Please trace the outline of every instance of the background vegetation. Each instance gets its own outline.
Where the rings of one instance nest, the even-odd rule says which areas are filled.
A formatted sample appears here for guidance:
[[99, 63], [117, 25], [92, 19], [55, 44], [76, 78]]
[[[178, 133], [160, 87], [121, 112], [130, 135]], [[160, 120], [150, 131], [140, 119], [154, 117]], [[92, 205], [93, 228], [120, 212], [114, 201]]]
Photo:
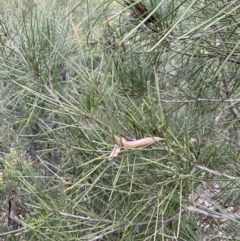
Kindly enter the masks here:
[[[109, 0], [59, 1], [18, 1], [4, 0], [1, 8], [0, 31], [0, 132], [0, 240], [188, 240], [240, 240], [239, 180], [240, 174], [240, 107], [240, 59], [239, 34], [240, 8], [239, 1], [162, 0], [120, 1]], [[137, 148], [123, 148], [117, 156], [110, 158], [115, 142], [114, 135], [133, 140], [154, 136], [164, 138], [164, 141]]]

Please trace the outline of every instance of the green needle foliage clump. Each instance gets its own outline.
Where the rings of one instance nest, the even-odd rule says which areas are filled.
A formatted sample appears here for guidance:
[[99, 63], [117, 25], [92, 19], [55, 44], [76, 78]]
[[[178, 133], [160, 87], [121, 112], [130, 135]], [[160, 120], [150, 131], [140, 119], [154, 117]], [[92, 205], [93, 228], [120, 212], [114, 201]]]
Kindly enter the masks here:
[[[214, 240], [239, 239], [239, 176], [239, 126], [240, 120], [239, 97], [240, 90], [239, 71], [239, 4], [235, 1], [159, 1], [155, 0], [91, 1], [50, 1], [14, 3], [8, 0], [1, 11], [0, 62], [1, 84], [0, 93], [0, 125], [1, 131], [0, 154], [0, 237], [4, 240], [189, 240]], [[137, 147], [117, 146], [114, 136], [121, 137], [133, 142], [148, 137], [160, 137], [164, 140]]]

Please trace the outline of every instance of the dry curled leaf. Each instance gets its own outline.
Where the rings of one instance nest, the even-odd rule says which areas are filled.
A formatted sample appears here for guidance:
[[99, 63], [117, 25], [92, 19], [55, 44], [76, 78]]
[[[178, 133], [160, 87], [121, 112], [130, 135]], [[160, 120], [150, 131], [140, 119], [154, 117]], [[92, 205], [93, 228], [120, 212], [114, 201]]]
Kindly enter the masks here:
[[117, 145], [127, 148], [136, 148], [148, 145], [153, 143], [155, 142], [162, 141], [165, 139], [158, 137], [148, 137], [132, 141], [128, 141], [124, 138], [116, 136], [114, 136], [116, 141]]
[[121, 147], [116, 144], [115, 144], [113, 149], [108, 159], [110, 161], [115, 157], [116, 157], [121, 150]]
[[118, 136], [114, 136], [116, 143], [108, 159], [109, 160], [111, 160], [118, 155], [121, 150], [121, 147], [130, 148], [137, 148], [142, 147], [153, 143], [155, 142], [162, 141], [165, 139], [158, 137], [148, 137], [137, 140], [132, 141], [128, 141], [124, 138]]

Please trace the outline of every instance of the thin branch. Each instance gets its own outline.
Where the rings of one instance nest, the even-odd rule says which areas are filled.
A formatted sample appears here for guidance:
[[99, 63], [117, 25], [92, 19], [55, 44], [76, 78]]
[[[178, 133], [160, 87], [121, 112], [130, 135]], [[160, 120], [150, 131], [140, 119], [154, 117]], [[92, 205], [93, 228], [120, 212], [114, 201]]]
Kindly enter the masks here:
[[[53, 88], [51, 82], [50, 84], [50, 88], [46, 85], [44, 85], [45, 88], [48, 92], [61, 107], [64, 110], [68, 113], [69, 113], [69, 110], [66, 108], [65, 107], [61, 101], [60, 100], [58, 96], [54, 93]], [[89, 142], [91, 142], [90, 138], [88, 136], [82, 128], [79, 128], [79, 129], [81, 132]], [[75, 123], [77, 123], [77, 120], [71, 115], [69, 115], [74, 122]]]
[[230, 213], [226, 213], [226, 215], [220, 214], [216, 214], [210, 213], [201, 209], [197, 208], [193, 206], [188, 206], [190, 207], [185, 207], [187, 210], [191, 212], [195, 212], [205, 216], [215, 218], [222, 219], [226, 219], [228, 217], [234, 219], [240, 220], [240, 215], [239, 213], [235, 213], [231, 214]]
[[[118, 189], [115, 188], [115, 189], [110, 188], [98, 185], [93, 186], [96, 188], [98, 188], [104, 190], [110, 191], [112, 192], [123, 193], [129, 195], [134, 194], [134, 192], [126, 191]], [[90, 187], [93, 185], [89, 183], [84, 183], [86, 184], [80, 184], [79, 186], [80, 188], [85, 187]]]
[[106, 24], [120, 15], [126, 10], [124, 9], [120, 11], [109, 18], [103, 22], [103, 26], [104, 25]]
[[114, 233], [120, 230], [118, 229], [114, 229], [109, 231], [108, 231], [103, 234], [100, 235], [88, 240], [88, 241], [101, 240], [105, 237], [103, 236], [106, 236], [108, 234]]
[[[219, 58], [224, 59], [228, 56], [225, 54], [225, 55], [221, 53], [215, 53], [217, 54], [212, 53], [204, 54], [200, 54], [184, 52], [170, 48], [165, 51], [171, 51], [175, 53], [182, 54], [180, 55], [188, 56], [192, 58]], [[138, 54], [155, 54], [159, 55], [159, 51], [133, 51], [133, 53]], [[228, 62], [234, 63], [236, 64], [240, 64], [240, 58], [235, 57], [231, 56], [228, 60]], [[229, 54], [228, 52], [227, 54]]]
[[233, 180], [239, 180], [240, 178], [233, 177], [226, 174], [221, 173], [217, 171], [215, 171], [203, 166], [197, 165], [197, 169], [198, 168], [202, 170], [212, 174], [216, 176], [226, 177], [227, 178]]
[[[83, 220], [91, 222], [98, 222], [102, 220], [98, 219], [87, 217], [76, 215], [71, 214], [64, 212], [59, 211], [59, 215], [60, 213], [61, 215], [66, 217], [70, 217]], [[104, 222], [111, 223], [114, 221], [110, 220], [103, 219]]]
[[206, 37], [212, 34], [215, 34], [219, 32], [223, 32], [223, 30], [228, 30], [226, 29], [230, 26], [234, 26], [238, 24], [239, 23], [235, 23], [231, 25], [221, 25], [216, 29], [208, 31], [203, 32], [196, 34], [192, 35], [188, 35], [176, 36], [171, 35], [168, 37], [177, 41], [182, 40], [190, 40], [197, 39], [202, 37]]
[[[215, 53], [199, 54], [184, 52], [170, 48], [170, 51], [181, 54], [181, 55], [190, 56], [188, 57], [203, 58], [218, 58], [225, 59], [229, 53], [224, 54], [220, 53], [214, 54]], [[231, 56], [231, 57], [228, 61], [233, 63], [240, 64], [240, 59], [238, 58], [233, 57], [235, 56]]]
[[232, 113], [235, 119], [238, 119], [240, 122], [240, 116], [237, 110], [234, 106], [234, 102], [231, 98], [231, 92], [229, 86], [229, 78], [227, 78], [227, 76], [224, 70], [223, 73], [223, 81], [225, 89], [225, 93], [227, 98], [230, 98], [229, 106]]
[[239, 102], [240, 102], [240, 99], [228, 99], [222, 100], [212, 99], [196, 98], [197, 99], [185, 100], [161, 100], [161, 102], [168, 103], [190, 103], [205, 102], [211, 102], [216, 103], [227, 102], [232, 104]]

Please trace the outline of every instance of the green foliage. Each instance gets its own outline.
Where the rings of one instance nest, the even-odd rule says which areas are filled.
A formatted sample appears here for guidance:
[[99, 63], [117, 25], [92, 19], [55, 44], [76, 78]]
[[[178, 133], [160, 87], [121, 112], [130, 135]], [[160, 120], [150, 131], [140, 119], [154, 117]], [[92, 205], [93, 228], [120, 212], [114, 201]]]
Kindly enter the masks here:
[[[1, 207], [0, 237], [11, 240], [217, 240], [231, 238], [239, 239], [239, 193], [238, 189], [239, 169], [239, 93], [240, 89], [239, 74], [239, 4], [235, 1], [156, 1], [64, 1], [24, 2], [17, 4], [7, 0], [0, 24], [1, 28], [0, 69], [1, 76], [0, 105], [0, 128], [2, 134], [0, 141], [0, 203]], [[123, 136], [130, 140], [157, 136], [165, 140], [137, 148], [122, 148], [119, 154], [111, 157], [115, 142], [114, 136]]]

